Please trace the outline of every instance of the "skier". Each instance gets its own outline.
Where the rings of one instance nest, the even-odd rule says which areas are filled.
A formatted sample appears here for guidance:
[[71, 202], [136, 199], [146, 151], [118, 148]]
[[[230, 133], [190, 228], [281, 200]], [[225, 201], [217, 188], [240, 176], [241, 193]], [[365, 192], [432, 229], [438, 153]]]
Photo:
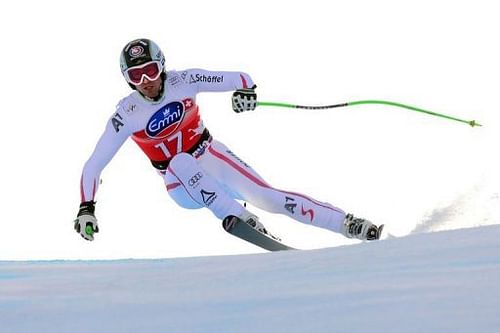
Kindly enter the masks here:
[[303, 223], [340, 233], [349, 238], [368, 240], [379, 239], [379, 228], [367, 220], [355, 217], [327, 203], [321, 202], [302, 194], [275, 189], [247, 164], [222, 143], [214, 139], [203, 123], [196, 100], [196, 95], [201, 92], [213, 92], [234, 91], [232, 97], [232, 108], [237, 113], [254, 110], [256, 106], [255, 84], [250, 76], [244, 72], [210, 71], [199, 69], [189, 69], [181, 71], [166, 71], [164, 53], [152, 40], [142, 38], [129, 42], [122, 50], [120, 60], [121, 71], [128, 84], [134, 91], [119, 102], [93, 152], [84, 166], [81, 178], [81, 204], [73, 227], [85, 239], [91, 241], [99, 230], [95, 213], [95, 197], [100, 181], [100, 173], [129, 136], [141, 148], [164, 181], [168, 193], [179, 206], [190, 209], [206, 207], [219, 219], [226, 223], [244, 221], [260, 232], [272, 237], [255, 214], [251, 213], [238, 200], [243, 200], [269, 212], [283, 214]]

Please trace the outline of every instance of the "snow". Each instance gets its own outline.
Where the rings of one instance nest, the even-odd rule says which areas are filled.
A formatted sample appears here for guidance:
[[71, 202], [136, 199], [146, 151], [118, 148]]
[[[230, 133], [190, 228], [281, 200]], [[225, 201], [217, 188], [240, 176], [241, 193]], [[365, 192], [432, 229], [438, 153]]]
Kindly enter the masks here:
[[0, 261], [0, 322], [3, 332], [246, 332], [496, 332], [500, 327], [500, 225], [416, 234], [404, 237], [323, 249], [260, 254], [147, 260], [81, 261]]
[[[234, 1], [153, 2], [154, 11], [131, 0], [116, 3], [99, 1], [70, 2], [30, 0], [0, 3], [0, 28], [6, 52], [0, 52], [2, 104], [0, 195], [2, 199], [2, 238], [0, 242], [0, 332], [267, 332], [499, 332], [499, 259], [500, 185], [498, 147], [500, 140], [500, 114], [497, 106], [500, 48], [496, 42], [500, 25], [494, 1], [457, 2], [424, 0], [417, 2], [355, 0], [342, 2], [308, 1], [276, 2], [254, 2], [248, 6], [236, 6]], [[132, 142], [127, 142], [103, 172], [96, 211], [101, 230], [94, 243], [85, 242], [72, 228], [78, 206], [80, 173], [118, 100], [131, 92], [118, 70], [118, 53], [128, 40], [144, 36], [157, 41], [166, 55], [168, 69], [200, 68], [247, 71], [256, 81], [259, 100], [318, 105], [369, 99], [389, 100], [480, 122], [485, 126], [476, 128], [414, 112], [379, 105], [312, 111], [259, 107], [256, 111], [237, 115], [230, 109], [230, 93], [198, 95], [206, 127], [277, 188], [302, 193], [387, 226], [386, 230], [401, 238], [361, 244], [329, 231], [311, 227], [250, 207], [268, 228], [292, 246], [308, 251], [269, 254], [222, 231], [221, 223], [206, 210], [188, 211], [170, 201], [161, 180]]]
[[[457, 2], [424, 0], [412, 3], [390, 0], [373, 1], [363, 0], [337, 2], [317, 1], [260, 2], [238, 7], [233, 1], [153, 1], [153, 5], [124, 0], [119, 3], [100, 1], [2, 1], [0, 26], [7, 51], [0, 53], [0, 60], [4, 65], [0, 87], [2, 94], [2, 114], [0, 191], [4, 237], [0, 242], [0, 260], [163, 258], [253, 253], [257, 250], [226, 235], [210, 212], [182, 210], [169, 198], [162, 180], [133, 142], [127, 142], [101, 174], [103, 182], [97, 194], [96, 213], [101, 231], [93, 244], [87, 244], [73, 231], [73, 222], [80, 202], [80, 174], [117, 102], [131, 91], [119, 71], [118, 60], [121, 47], [132, 38], [147, 37], [156, 41], [164, 50], [168, 69], [200, 68], [245, 71], [255, 79], [259, 100], [318, 105], [369, 99], [389, 100], [481, 122], [483, 127], [470, 126], [407, 110], [374, 104], [327, 110], [294, 110], [266, 107], [238, 115], [231, 110], [230, 93], [199, 94], [198, 100], [205, 124], [215, 138], [225, 143], [276, 188], [301, 193], [385, 225], [398, 237], [416, 231], [439, 230], [498, 223], [500, 215], [498, 143], [500, 139], [500, 114], [497, 106], [500, 47], [496, 42], [500, 25], [494, 1]], [[327, 231], [304, 226], [287, 218], [255, 210], [265, 226], [290, 242], [292, 246], [309, 249], [348, 244], [348, 240]]]

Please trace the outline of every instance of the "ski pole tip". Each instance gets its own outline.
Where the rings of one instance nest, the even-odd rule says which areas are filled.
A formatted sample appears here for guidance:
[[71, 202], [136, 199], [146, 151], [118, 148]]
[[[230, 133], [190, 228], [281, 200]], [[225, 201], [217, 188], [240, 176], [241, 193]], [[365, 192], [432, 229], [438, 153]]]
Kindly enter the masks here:
[[482, 127], [482, 125], [474, 120], [470, 120], [472, 121], [469, 121], [469, 125], [472, 127], [479, 126], [477, 127]]

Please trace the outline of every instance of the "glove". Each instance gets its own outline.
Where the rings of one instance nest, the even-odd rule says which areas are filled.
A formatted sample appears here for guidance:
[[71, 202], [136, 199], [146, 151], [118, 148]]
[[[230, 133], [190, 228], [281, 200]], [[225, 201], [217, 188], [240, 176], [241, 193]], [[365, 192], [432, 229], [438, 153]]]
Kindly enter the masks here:
[[88, 201], [80, 203], [80, 208], [77, 217], [74, 221], [74, 227], [75, 231], [81, 235], [85, 239], [89, 241], [94, 241], [94, 233], [100, 232], [99, 231], [97, 220], [94, 214], [95, 208], [95, 201]]
[[256, 107], [257, 100], [257, 96], [255, 92], [256, 84], [251, 88], [247, 88], [239, 89], [234, 92], [232, 96], [232, 107], [235, 112], [238, 113], [246, 111], [253, 111]]

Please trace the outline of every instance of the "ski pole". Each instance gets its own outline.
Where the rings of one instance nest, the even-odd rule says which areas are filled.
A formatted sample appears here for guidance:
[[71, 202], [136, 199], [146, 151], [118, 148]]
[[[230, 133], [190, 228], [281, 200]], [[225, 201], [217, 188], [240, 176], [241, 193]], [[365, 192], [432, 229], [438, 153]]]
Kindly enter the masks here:
[[357, 101], [335, 104], [331, 105], [315, 106], [311, 106], [297, 105], [285, 103], [275, 102], [257, 102], [257, 106], [269, 106], [290, 108], [315, 110], [322, 109], [327, 109], [350, 106], [366, 104], [377, 104], [393, 106], [408, 109], [414, 111], [423, 113], [451, 120], [468, 124], [472, 127], [477, 126], [483, 126], [474, 120], [465, 120], [451, 116], [419, 108], [413, 106], [395, 102], [380, 100], [360, 100], [362, 101]]
[[85, 233], [90, 236], [93, 236], [94, 232], [94, 230], [91, 224], [87, 224], [85, 228]]

